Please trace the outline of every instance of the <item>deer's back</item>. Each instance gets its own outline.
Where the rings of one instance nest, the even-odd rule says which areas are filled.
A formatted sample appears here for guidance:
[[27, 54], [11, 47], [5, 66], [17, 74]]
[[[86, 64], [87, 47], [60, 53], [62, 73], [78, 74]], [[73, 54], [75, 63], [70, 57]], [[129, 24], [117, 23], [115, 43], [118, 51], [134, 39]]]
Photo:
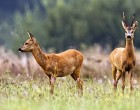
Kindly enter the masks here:
[[77, 66], [81, 66], [83, 61], [83, 57], [82, 53], [81, 53], [78, 51], [74, 49], [70, 49], [61, 53], [55, 55], [58, 57], [58, 62], [62, 63], [63, 64], [64, 63]]

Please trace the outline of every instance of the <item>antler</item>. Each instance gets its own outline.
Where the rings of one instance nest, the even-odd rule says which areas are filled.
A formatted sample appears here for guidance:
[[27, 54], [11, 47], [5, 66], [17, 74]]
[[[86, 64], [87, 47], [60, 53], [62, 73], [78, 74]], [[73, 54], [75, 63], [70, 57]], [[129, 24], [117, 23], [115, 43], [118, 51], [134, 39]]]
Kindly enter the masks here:
[[133, 25], [135, 18], [135, 12], [132, 18], [131, 27]]
[[124, 13], [123, 11], [123, 15], [122, 18], [123, 16], [123, 21], [125, 24], [126, 25], [127, 25], [126, 18], [124, 14]]
[[123, 21], [125, 21], [125, 16], [123, 11]]

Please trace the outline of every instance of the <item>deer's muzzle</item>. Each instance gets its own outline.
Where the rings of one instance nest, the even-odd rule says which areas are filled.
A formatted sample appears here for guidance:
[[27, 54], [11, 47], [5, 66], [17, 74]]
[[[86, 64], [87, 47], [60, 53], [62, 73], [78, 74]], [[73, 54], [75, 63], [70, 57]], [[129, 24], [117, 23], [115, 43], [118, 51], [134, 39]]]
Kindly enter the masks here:
[[18, 50], [19, 52], [23, 52], [23, 51], [20, 47]]
[[127, 36], [127, 38], [133, 38], [131, 36]]

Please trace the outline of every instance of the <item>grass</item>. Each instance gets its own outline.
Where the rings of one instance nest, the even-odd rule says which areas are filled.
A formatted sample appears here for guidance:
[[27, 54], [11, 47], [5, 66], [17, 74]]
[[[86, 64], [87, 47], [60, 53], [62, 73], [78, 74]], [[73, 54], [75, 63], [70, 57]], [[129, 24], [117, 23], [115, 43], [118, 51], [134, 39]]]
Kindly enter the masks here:
[[119, 84], [118, 89], [118, 91], [116, 95], [114, 95], [111, 84], [107, 82], [102, 83], [98, 83], [90, 79], [86, 79], [84, 82], [84, 93], [82, 97], [78, 97], [76, 84], [73, 80], [72, 78], [68, 77], [67, 78], [62, 80], [63, 79], [58, 78], [55, 85], [55, 92], [54, 96], [50, 96], [49, 91], [50, 88], [48, 84], [48, 79], [44, 80], [39, 79], [34, 81], [35, 80], [21, 81], [20, 83], [20, 79], [19, 79], [15, 81], [7, 79], [8, 80], [1, 80], [0, 85], [0, 110], [130, 110], [139, 109], [140, 96], [139, 87], [136, 88], [131, 95], [128, 86], [127, 87], [123, 96], [121, 93], [121, 89]]

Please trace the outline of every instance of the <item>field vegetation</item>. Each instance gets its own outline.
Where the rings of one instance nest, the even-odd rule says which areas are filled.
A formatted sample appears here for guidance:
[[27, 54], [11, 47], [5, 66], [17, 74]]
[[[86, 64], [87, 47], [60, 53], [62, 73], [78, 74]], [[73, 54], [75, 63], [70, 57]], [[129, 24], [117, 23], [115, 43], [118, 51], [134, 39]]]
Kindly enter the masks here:
[[25, 80], [24, 77], [19, 76], [15, 77], [13, 77], [9, 76], [8, 79], [2, 80], [1, 78], [0, 85], [0, 102], [1, 110], [94, 110], [92, 109], [99, 110], [109, 110], [107, 109], [114, 110], [132, 110], [137, 109], [139, 108], [140, 94], [139, 89], [140, 89], [139, 85], [135, 85], [135, 90], [131, 94], [128, 87], [128, 84], [124, 95], [121, 94], [121, 90], [119, 86], [118, 91], [115, 96], [112, 87], [112, 85], [109, 80], [107, 80], [103, 82], [98, 82], [94, 80], [90, 79], [84, 79], [84, 93], [82, 97], [78, 97], [76, 85], [72, 78], [68, 77], [64, 78], [66, 79], [60, 79], [59, 77], [55, 85], [55, 94], [52, 96], [50, 96], [49, 91], [49, 87], [47, 78], [45, 78], [34, 80]]

